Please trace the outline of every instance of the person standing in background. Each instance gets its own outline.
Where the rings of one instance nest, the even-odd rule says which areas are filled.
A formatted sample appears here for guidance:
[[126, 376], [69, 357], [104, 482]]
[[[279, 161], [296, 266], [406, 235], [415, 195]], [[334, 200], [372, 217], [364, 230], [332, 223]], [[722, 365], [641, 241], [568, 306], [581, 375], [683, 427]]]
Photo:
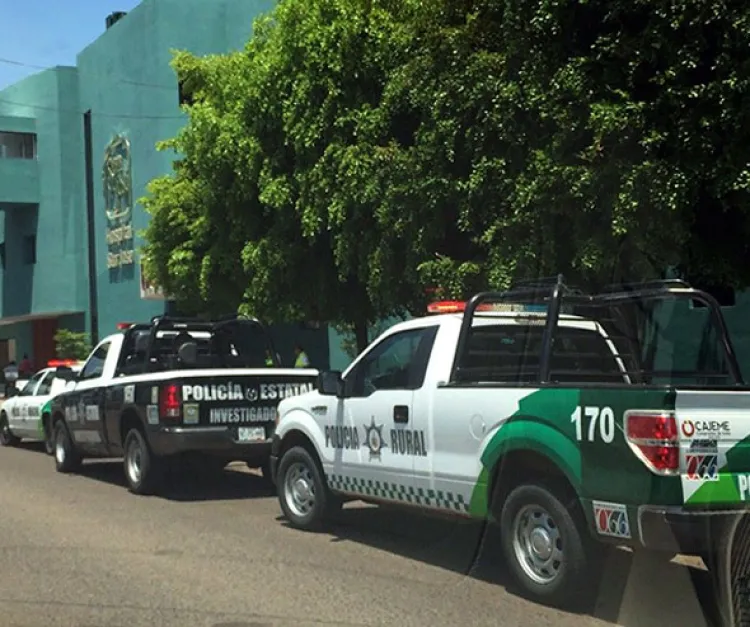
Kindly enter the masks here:
[[302, 346], [300, 344], [296, 344], [294, 350], [296, 357], [294, 368], [306, 368], [310, 367], [310, 361]]
[[14, 360], [11, 360], [3, 369], [5, 388], [4, 396], [8, 397], [11, 395], [13, 390], [16, 390], [16, 383], [19, 377], [19, 369]]
[[25, 353], [21, 362], [18, 367], [19, 373], [19, 378], [28, 378], [32, 376], [33, 372], [33, 365], [28, 356], [29, 355]]

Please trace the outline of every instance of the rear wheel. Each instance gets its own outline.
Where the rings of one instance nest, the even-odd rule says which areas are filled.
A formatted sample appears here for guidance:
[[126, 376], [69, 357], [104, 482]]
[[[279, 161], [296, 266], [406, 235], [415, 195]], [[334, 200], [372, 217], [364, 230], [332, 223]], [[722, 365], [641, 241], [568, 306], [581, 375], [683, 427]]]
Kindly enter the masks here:
[[511, 491], [503, 505], [500, 517], [500, 528], [502, 549], [511, 574], [523, 591], [535, 600], [552, 605], [577, 609], [592, 597], [591, 587], [586, 584], [587, 580], [596, 581], [596, 563], [588, 549], [585, 523], [578, 511], [577, 499], [565, 490], [537, 483], [527, 483], [518, 486]]
[[5, 446], [17, 446], [20, 442], [20, 438], [14, 435], [13, 434], [10, 428], [7, 413], [3, 412], [0, 415], [0, 445]]
[[128, 433], [125, 440], [123, 465], [128, 488], [132, 493], [141, 495], [152, 494], [156, 491], [162, 481], [163, 467], [162, 460], [153, 455], [143, 435], [139, 429], [133, 428]]
[[54, 451], [56, 470], [62, 473], [69, 473], [74, 472], [80, 468], [83, 459], [76, 449], [67, 427], [63, 421], [60, 420], [54, 424]]
[[304, 447], [294, 447], [285, 452], [279, 464], [277, 482], [278, 494], [282, 511], [287, 519], [293, 527], [305, 530], [318, 530], [322, 528], [341, 503], [329, 490], [319, 465], [310, 453]]

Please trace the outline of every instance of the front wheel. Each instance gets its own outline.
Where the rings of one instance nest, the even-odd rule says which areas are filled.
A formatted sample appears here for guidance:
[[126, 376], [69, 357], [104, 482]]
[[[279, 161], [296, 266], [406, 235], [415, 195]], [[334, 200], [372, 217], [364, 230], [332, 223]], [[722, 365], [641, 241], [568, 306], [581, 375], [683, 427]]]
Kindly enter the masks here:
[[162, 479], [163, 466], [160, 459], [152, 453], [143, 435], [139, 429], [133, 428], [127, 434], [124, 448], [125, 452], [123, 462], [126, 481], [130, 492], [140, 495], [153, 494], [157, 489]]
[[7, 413], [3, 412], [0, 415], [0, 445], [8, 447], [9, 446], [17, 446], [21, 439], [14, 435], [13, 434], [10, 428]]
[[294, 528], [313, 531], [321, 529], [335, 510], [339, 502], [329, 490], [319, 465], [310, 453], [304, 447], [294, 447], [284, 453], [278, 467], [277, 486], [280, 505], [284, 515]]
[[82, 458], [76, 450], [65, 423], [60, 420], [54, 424], [54, 448], [55, 464], [57, 472], [66, 473], [75, 472], [81, 466]]
[[564, 504], [555, 493], [566, 494], [565, 490], [552, 490], [542, 484], [528, 483], [517, 487], [510, 492], [502, 508], [500, 519], [501, 543], [506, 562], [514, 579], [527, 595], [540, 602], [573, 609], [588, 601], [591, 593], [587, 580], [596, 578], [593, 572], [595, 564], [589, 557], [583, 519], [575, 514], [577, 505], [575, 497], [566, 495]]

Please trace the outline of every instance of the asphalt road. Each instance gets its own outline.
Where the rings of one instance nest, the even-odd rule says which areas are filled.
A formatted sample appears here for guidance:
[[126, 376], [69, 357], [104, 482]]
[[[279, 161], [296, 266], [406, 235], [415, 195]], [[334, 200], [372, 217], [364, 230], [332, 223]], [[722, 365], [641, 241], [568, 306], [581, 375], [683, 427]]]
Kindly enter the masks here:
[[158, 625], [232, 627], [351, 625], [447, 626], [466, 625], [509, 626], [593, 626], [617, 624], [632, 627], [675, 625], [701, 627], [706, 624], [696, 600], [694, 581], [702, 582], [701, 571], [654, 558], [618, 551], [607, 568], [596, 607], [586, 615], [570, 614], [530, 603], [508, 590], [500, 559], [492, 546], [475, 559], [481, 526], [430, 519], [383, 508], [347, 506], [330, 534], [312, 534], [295, 531], [280, 521], [277, 499], [265, 491], [258, 476], [230, 467], [220, 478], [179, 482], [166, 497], [133, 497], [123, 486], [121, 463], [88, 462], [80, 476], [57, 475], [52, 461], [35, 446], [24, 445], [0, 451], [0, 626], [69, 627]]

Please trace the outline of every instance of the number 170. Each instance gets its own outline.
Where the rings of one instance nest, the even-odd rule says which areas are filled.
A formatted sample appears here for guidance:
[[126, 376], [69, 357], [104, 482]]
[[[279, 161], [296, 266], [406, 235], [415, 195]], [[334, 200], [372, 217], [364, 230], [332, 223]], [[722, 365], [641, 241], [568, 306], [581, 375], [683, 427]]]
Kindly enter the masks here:
[[602, 441], [606, 443], [610, 443], [614, 440], [615, 430], [615, 419], [614, 412], [611, 407], [604, 407], [588, 406], [584, 407], [578, 406], [571, 416], [571, 422], [575, 425], [576, 437], [578, 441], [583, 441], [584, 421], [584, 417], [588, 420], [587, 441], [594, 442], [596, 438], [597, 426], [599, 435]]

